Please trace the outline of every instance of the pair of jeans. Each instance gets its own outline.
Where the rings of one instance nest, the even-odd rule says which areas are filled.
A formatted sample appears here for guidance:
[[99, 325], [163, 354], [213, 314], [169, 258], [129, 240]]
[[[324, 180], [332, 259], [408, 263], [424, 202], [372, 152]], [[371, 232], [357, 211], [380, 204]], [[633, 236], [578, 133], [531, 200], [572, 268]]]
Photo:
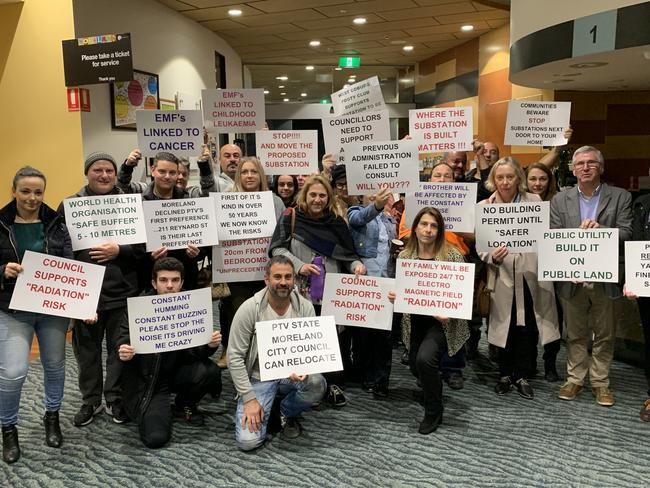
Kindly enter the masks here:
[[259, 447], [266, 439], [268, 420], [276, 394], [285, 395], [280, 404], [281, 415], [288, 418], [296, 417], [302, 412], [311, 408], [313, 404], [321, 400], [325, 392], [326, 382], [322, 374], [311, 374], [302, 382], [285, 379], [268, 381], [250, 380], [257, 400], [263, 409], [264, 417], [259, 432], [252, 432], [242, 427], [242, 421], [244, 410], [243, 398], [239, 398], [237, 406], [235, 431], [236, 443], [241, 450], [248, 451]]
[[0, 423], [4, 426], [17, 424], [21, 392], [28, 370], [30, 352], [34, 333], [37, 335], [44, 374], [45, 411], [56, 411], [60, 409], [63, 396], [65, 376], [65, 340], [69, 319], [67, 318], [23, 311], [13, 312], [0, 311]]

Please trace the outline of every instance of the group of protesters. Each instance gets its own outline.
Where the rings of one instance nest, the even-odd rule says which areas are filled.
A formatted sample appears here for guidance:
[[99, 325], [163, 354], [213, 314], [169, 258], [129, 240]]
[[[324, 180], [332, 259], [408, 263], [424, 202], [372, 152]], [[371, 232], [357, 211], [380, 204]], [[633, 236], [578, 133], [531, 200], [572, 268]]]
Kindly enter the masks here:
[[[71, 321], [73, 350], [78, 366], [82, 404], [72, 421], [78, 427], [87, 425], [104, 410], [115, 423], [136, 422], [142, 442], [153, 449], [169, 442], [174, 415], [195, 426], [205, 422], [198, 404], [205, 395], [221, 395], [221, 369], [228, 367], [237, 394], [236, 443], [243, 450], [257, 449], [274, 430], [289, 440], [302, 434], [297, 416], [323, 401], [338, 409], [347, 405], [346, 384], [357, 383], [377, 399], [388, 399], [394, 341], [398, 335], [404, 343], [406, 361], [421, 388], [419, 399], [425, 410], [417, 432], [427, 435], [435, 431], [443, 420], [442, 382], [457, 390], [463, 387], [462, 371], [467, 358], [476, 356], [483, 320], [487, 314], [487, 338], [500, 372], [494, 391], [499, 396], [515, 391], [524, 398], [533, 399], [538, 343], [544, 346], [544, 376], [547, 381], [560, 381], [556, 363], [563, 329], [567, 352], [566, 379], [557, 392], [561, 400], [574, 400], [588, 382], [598, 405], [611, 406], [615, 401], [609, 382], [616, 330], [614, 300], [625, 292], [617, 283], [537, 281], [537, 253], [515, 253], [504, 247], [477, 254], [473, 234], [447, 231], [440, 209], [426, 207], [417, 212], [411, 225], [406, 224], [404, 196], [381, 190], [372, 196], [349, 195], [345, 167], [328, 154], [323, 157], [321, 173], [310, 175], [277, 175], [269, 182], [257, 157], [243, 157], [240, 147], [229, 143], [213, 153], [207, 143], [198, 158], [199, 186], [189, 186], [189, 163], [170, 153], [158, 153], [151, 164], [152, 181], [145, 183], [131, 181], [142, 154], [134, 149], [120, 165], [109, 153], [93, 153], [83, 162], [87, 185], [69, 198], [141, 192], [143, 200], [196, 198], [214, 192], [272, 192], [277, 225], [271, 240], [264, 281], [229, 282], [229, 293], [217, 302], [218, 328], [205, 346], [170, 352], [136, 354], [130, 342], [126, 299], [142, 294], [161, 295], [202, 287], [200, 268], [211, 259], [210, 249], [192, 245], [172, 251], [164, 247], [147, 252], [144, 244], [108, 243], [73, 252], [62, 203], [56, 211], [43, 203], [47, 176], [29, 165], [17, 171], [12, 184], [13, 199], [0, 212], [0, 417], [3, 439], [3, 461], [11, 464], [20, 458], [17, 424], [22, 386], [26, 378], [33, 335], [37, 335], [44, 377], [46, 445], [57, 448], [64, 442], [58, 418], [64, 390], [66, 334]], [[395, 331], [338, 325], [337, 330], [343, 370], [309, 375], [294, 374], [283, 380], [261, 381], [255, 332], [257, 322], [321, 315], [323, 275], [331, 272], [394, 278], [396, 258], [476, 263], [476, 296], [489, 295], [489, 313], [481, 313], [477, 299], [471, 321], [434, 315], [394, 314]], [[560, 191], [552, 171], [562, 148], [554, 148], [539, 161], [524, 168], [512, 157], [501, 158], [495, 143], [474, 141], [474, 165], [470, 170], [467, 152], [447, 152], [432, 168], [430, 181], [477, 184], [478, 204], [491, 205], [550, 200], [550, 228], [618, 228], [620, 241], [650, 239], [645, 199], [633, 208], [630, 194], [601, 180], [606, 165], [600, 150], [587, 145], [573, 152], [572, 170], [578, 184]], [[105, 271], [96, 315], [80, 321], [8, 308], [26, 250], [105, 266]], [[647, 349], [650, 342], [650, 307], [643, 297], [639, 301]], [[641, 420], [650, 421], [650, 398], [641, 408]]]

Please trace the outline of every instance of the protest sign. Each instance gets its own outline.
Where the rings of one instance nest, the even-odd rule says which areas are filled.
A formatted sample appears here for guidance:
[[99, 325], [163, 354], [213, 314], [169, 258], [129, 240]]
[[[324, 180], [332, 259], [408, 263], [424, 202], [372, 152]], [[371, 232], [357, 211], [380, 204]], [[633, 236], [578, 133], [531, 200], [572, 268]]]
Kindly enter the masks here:
[[115, 194], [68, 198], [63, 201], [66, 223], [72, 242], [72, 247], [74, 251], [86, 249], [109, 242], [113, 242], [120, 245], [142, 243], [147, 241], [142, 204], [141, 194]]
[[390, 189], [394, 191], [403, 192], [416, 188], [419, 181], [418, 156], [417, 145], [412, 141], [383, 141], [371, 143], [344, 145], [346, 156], [346, 169], [348, 189], [348, 193], [352, 195], [372, 195], [383, 189]]
[[164, 247], [170, 250], [177, 249], [184, 249], [190, 244], [200, 247], [214, 245], [218, 242], [214, 201], [209, 197], [201, 198], [154, 200], [144, 201], [143, 206], [148, 236], [146, 248], [148, 252]]
[[539, 146], [558, 146], [567, 144], [567, 140], [563, 135], [570, 123], [570, 116], [571, 102], [544, 102], [522, 101], [509, 101], [504, 143], [510, 145]]
[[133, 79], [132, 55], [130, 33], [101, 35], [62, 41], [65, 82], [65, 86], [69, 87], [73, 86], [120, 81], [128, 81]]
[[538, 242], [545, 230], [549, 228], [549, 201], [528, 202], [503, 204], [476, 204], [476, 252], [490, 252], [500, 247], [506, 247], [510, 253], [522, 253], [537, 252]]
[[418, 191], [406, 193], [405, 219], [407, 227], [411, 228], [414, 218], [421, 209], [427, 207], [432, 207], [437, 209], [443, 217], [446, 230], [457, 232], [474, 233], [475, 225], [475, 206], [477, 191], [477, 185], [472, 183], [418, 183]]
[[618, 282], [619, 230], [614, 228], [594, 229], [553, 229], [545, 231], [538, 243], [538, 281], [610, 282]]
[[355, 83], [332, 94], [331, 99], [335, 115], [339, 115], [354, 114], [367, 111], [376, 111], [385, 110], [386, 107], [380, 85], [377, 75], [365, 80]]
[[141, 296], [127, 299], [130, 337], [130, 344], [135, 350], [136, 354], [143, 354], [165, 352], [190, 348], [203, 345], [209, 343], [213, 332], [212, 303], [211, 288], [200, 289], [176, 293]]
[[631, 292], [638, 296], [645, 297], [650, 297], [650, 241], [625, 242], [625, 283], [627, 291]]
[[265, 124], [265, 109], [263, 89], [207, 89], [202, 91], [202, 105], [204, 126], [209, 133], [252, 133], [263, 129]]
[[216, 208], [218, 235], [220, 241], [246, 239], [272, 236], [277, 224], [273, 196], [269, 190], [264, 192], [239, 192], [211, 193]]
[[317, 130], [274, 131], [264, 130], [256, 132], [256, 153], [263, 166], [266, 175], [295, 175], [316, 173], [319, 171], [318, 164], [318, 143]]
[[203, 141], [202, 120], [201, 111], [197, 110], [136, 110], [136, 118], [138, 145], [144, 157], [153, 157], [160, 152], [170, 152], [179, 157], [192, 157], [201, 154]]
[[418, 151], [423, 152], [464, 151], [472, 150], [473, 129], [472, 106], [467, 107], [435, 108], [409, 110], [409, 134], [418, 144]]
[[83, 320], [93, 318], [96, 312], [105, 271], [105, 266], [87, 263], [40, 253], [27, 250], [21, 263], [23, 270], [18, 276], [8, 309], [40, 313]]
[[405, 259], [398, 259], [396, 273], [396, 297], [394, 305], [395, 312], [463, 319], [471, 319], [472, 314], [474, 283], [474, 263], [466, 263]]
[[387, 110], [375, 112], [366, 112], [356, 115], [347, 115], [336, 117], [327, 117], [322, 119], [323, 133], [326, 152], [333, 155], [338, 164], [345, 163], [345, 159], [343, 146], [347, 144], [363, 143], [374, 141], [385, 141], [390, 140], [390, 136], [389, 115]]
[[262, 237], [264, 238], [222, 241], [212, 248], [212, 279], [214, 283], [226, 282], [263, 281], [268, 260], [268, 247], [272, 237]]
[[392, 330], [393, 305], [388, 299], [388, 292], [394, 290], [395, 280], [387, 278], [334, 273], [326, 273], [321, 314], [334, 316], [335, 323], [341, 325], [387, 330]]
[[330, 316], [298, 318], [257, 322], [256, 329], [260, 375], [261, 381], [266, 381], [287, 378], [293, 373], [301, 375], [339, 371], [343, 369], [334, 317]]

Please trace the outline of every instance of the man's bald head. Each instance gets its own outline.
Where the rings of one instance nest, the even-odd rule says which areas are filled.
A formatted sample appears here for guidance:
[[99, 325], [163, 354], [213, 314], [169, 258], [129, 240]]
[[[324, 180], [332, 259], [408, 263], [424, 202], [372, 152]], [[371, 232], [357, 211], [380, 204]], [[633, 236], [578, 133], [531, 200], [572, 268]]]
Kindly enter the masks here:
[[459, 180], [463, 178], [465, 174], [467, 167], [467, 153], [464, 151], [456, 151], [454, 152], [448, 152], [444, 153], [443, 161], [452, 168], [454, 175], [454, 180]]
[[220, 148], [219, 156], [221, 171], [233, 179], [237, 170], [242, 155], [241, 150], [236, 144], [226, 144]]

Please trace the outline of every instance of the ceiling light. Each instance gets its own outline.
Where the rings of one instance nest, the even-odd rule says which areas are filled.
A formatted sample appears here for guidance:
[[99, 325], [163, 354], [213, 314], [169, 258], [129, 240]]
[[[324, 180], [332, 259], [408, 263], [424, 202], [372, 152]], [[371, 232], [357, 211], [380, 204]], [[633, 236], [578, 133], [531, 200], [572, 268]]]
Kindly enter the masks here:
[[406, 45], [405, 47], [404, 45], [402, 49], [407, 52], [413, 51], [414, 50], [414, 46], [410, 45]]
[[286, 95], [286, 92], [281, 92], [280, 95], [282, 96]]
[[278, 80], [283, 81], [289, 80], [287, 76], [279, 76], [275, 78]]
[[228, 14], [231, 16], [238, 16], [242, 15], [242, 11], [239, 9], [232, 9], [228, 11]]
[[347, 88], [351, 85], [348, 84], [345, 84], [344, 83], [343, 88]]
[[309, 71], [316, 69], [313, 67], [315, 66], [309, 65], [304, 67], [306, 68], [305, 69]]
[[285, 85], [279, 85], [278, 88], [281, 89], [285, 88]]
[[300, 96], [303, 97], [307, 97], [307, 93], [301, 93]]
[[284, 98], [283, 101], [285, 102], [289, 102], [289, 98]]
[[309, 42], [309, 45], [313, 47], [316, 47], [321, 45], [321, 42], [317, 40], [313, 40]]
[[269, 90], [264, 90], [264, 94], [266, 95], [270, 93]]
[[347, 83], [354, 83], [357, 81], [353, 78], [349, 78], [347, 81], [349, 82]]
[[358, 17], [354, 19], [353, 18], [353, 23], [357, 25], [362, 25], [366, 23], [367, 22], [366, 18], [362, 17]]
[[474, 28], [474, 26], [472, 25], [464, 25], [459, 29], [464, 32], [469, 32], [473, 30]]
[[394, 45], [399, 45], [406, 44], [406, 41], [404, 40], [393, 40], [389, 42], [391, 43], [389, 44]]
[[358, 76], [356, 74], [352, 74], [350, 75], [349, 76], [349, 77], [354, 79], [355, 78]]
[[335, 67], [334, 70], [339, 71], [340, 71], [344, 68], [339, 67]]

